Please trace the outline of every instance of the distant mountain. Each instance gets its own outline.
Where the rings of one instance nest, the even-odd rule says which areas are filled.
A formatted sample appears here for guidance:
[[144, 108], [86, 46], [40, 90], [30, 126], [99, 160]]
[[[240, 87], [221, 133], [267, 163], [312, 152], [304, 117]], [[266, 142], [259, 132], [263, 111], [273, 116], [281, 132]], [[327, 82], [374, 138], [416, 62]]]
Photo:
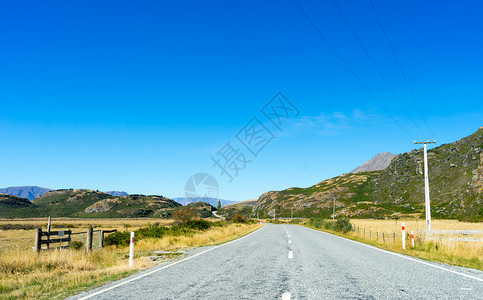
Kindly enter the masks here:
[[217, 206], [218, 201], [220, 201], [222, 207], [223, 206], [236, 203], [238, 202], [236, 201], [231, 201], [222, 199], [205, 197], [192, 198], [184, 197], [176, 197], [178, 198], [173, 198], [173, 200], [183, 205], [187, 205], [191, 203], [200, 202], [204, 202], [209, 204], [215, 207]]
[[356, 173], [365, 172], [378, 171], [383, 170], [389, 166], [391, 162], [398, 155], [387, 152], [383, 152], [378, 154], [371, 159], [369, 160], [352, 171], [350, 172], [354, 174]]
[[30, 200], [30, 201], [50, 191], [52, 191], [52, 189], [39, 187], [37, 186], [20, 186], [18, 187], [14, 187], [0, 188], [0, 193], [2, 193], [16, 196]]
[[129, 194], [123, 191], [106, 191], [108, 192], [104, 192], [111, 195], [112, 196], [128, 196]]

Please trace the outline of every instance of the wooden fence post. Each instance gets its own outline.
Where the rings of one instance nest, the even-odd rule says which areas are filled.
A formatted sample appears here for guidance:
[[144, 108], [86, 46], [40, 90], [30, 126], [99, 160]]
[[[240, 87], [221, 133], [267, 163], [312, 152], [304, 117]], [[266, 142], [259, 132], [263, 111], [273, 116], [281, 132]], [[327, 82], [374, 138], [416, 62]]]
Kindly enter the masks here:
[[396, 233], [393, 233], [393, 241], [395, 245], [396, 242]]
[[87, 235], [86, 246], [86, 250], [89, 254], [91, 252], [92, 248], [93, 233], [93, 229], [94, 228], [90, 227], [87, 230]]
[[42, 233], [41, 228], [37, 228], [36, 233], [34, 246], [34, 250], [36, 253], [40, 252], [41, 246], [41, 239]]
[[[51, 216], [48, 217], [47, 232], [47, 238], [48, 242], [50, 240], [51, 224]], [[49, 245], [50, 243], [45, 244], [47, 245], [47, 249], [51, 248], [49, 246], [51, 245]]]
[[102, 249], [103, 247], [104, 232], [101, 228], [99, 235], [99, 248]]
[[383, 243], [385, 243], [385, 237], [384, 232], [382, 233]]

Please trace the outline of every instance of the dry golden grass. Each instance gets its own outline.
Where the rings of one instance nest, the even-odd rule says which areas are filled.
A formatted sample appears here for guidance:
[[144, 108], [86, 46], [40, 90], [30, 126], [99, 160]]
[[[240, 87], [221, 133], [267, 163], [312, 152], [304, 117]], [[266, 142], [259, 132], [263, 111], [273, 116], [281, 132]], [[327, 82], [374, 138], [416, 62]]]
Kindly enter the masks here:
[[[350, 219], [351, 223], [362, 228], [366, 228], [366, 230], [378, 231], [380, 232], [384, 231], [391, 232], [400, 232], [401, 228], [402, 222], [405, 222], [405, 226], [407, 231], [413, 230], [415, 233], [419, 230], [426, 230], [425, 220], [410, 219], [406, 220], [385, 220], [363, 219]], [[432, 220], [432, 230], [483, 230], [483, 223], [478, 223], [462, 222], [455, 220]]]
[[[52, 218], [53, 231], [59, 228], [68, 228], [72, 230], [72, 232], [84, 232], [88, 227], [92, 226], [96, 229], [111, 230], [109, 229], [126, 230], [135, 230], [143, 226], [150, 224], [158, 223], [161, 225], [167, 225], [173, 222], [172, 220], [160, 219], [87, 219], [65, 218]], [[29, 249], [33, 246], [35, 234], [35, 229], [30, 230], [0, 230], [0, 251], [7, 249], [18, 249], [25, 250]], [[47, 228], [47, 218], [31, 218], [29, 219], [0, 219], [0, 225], [16, 224], [23, 225], [34, 225], [32, 226]], [[80, 239], [80, 235], [72, 236], [73, 240]]]
[[[426, 237], [422, 232], [418, 235], [418, 230], [425, 230], [425, 220], [384, 220], [352, 219], [351, 223], [355, 225], [356, 231], [346, 234], [351, 238], [375, 245], [393, 251], [395, 251], [429, 260], [451, 264], [483, 270], [483, 241], [474, 242], [456, 241], [449, 240], [442, 235], [432, 240]], [[460, 222], [456, 220], [432, 220], [432, 230], [483, 230], [483, 223], [476, 223]], [[402, 237], [401, 230], [402, 222], [405, 222], [406, 236], [406, 250], [402, 250]], [[415, 247], [411, 247], [410, 236], [410, 231], [414, 231], [415, 239]], [[476, 238], [483, 238], [483, 235], [477, 235]], [[457, 237], [455, 235], [445, 237]], [[384, 231], [384, 242], [382, 234]], [[394, 232], [396, 239], [394, 241]]]
[[[62, 298], [77, 293], [86, 288], [100, 285], [126, 276], [136, 271], [153, 265], [143, 256], [149, 256], [155, 250], [172, 250], [217, 244], [234, 239], [257, 229], [260, 225], [232, 224], [223, 227], [214, 227], [206, 231], [197, 233], [188, 237], [166, 237], [159, 239], [140, 240], [135, 243], [135, 254], [134, 267], [129, 269], [127, 255], [129, 251], [128, 247], [123, 248], [109, 247], [87, 254], [83, 251], [67, 250], [57, 251], [59, 250], [43, 251], [38, 254], [34, 253], [31, 247], [33, 243], [34, 232], [19, 230], [0, 231], [0, 299]], [[158, 220], [128, 220], [122, 219], [116, 224], [114, 220], [98, 220], [75, 220], [76, 224], [82, 225], [79, 231], [84, 227], [95, 224], [102, 225], [104, 229], [113, 228], [123, 229], [122, 224], [130, 224], [129, 230]], [[66, 223], [74, 223], [73, 219], [67, 219]], [[37, 221], [46, 223], [44, 219]], [[20, 236], [27, 240], [22, 241]], [[11, 219], [6, 222], [11, 224]], [[29, 219], [28, 223], [33, 224]]]

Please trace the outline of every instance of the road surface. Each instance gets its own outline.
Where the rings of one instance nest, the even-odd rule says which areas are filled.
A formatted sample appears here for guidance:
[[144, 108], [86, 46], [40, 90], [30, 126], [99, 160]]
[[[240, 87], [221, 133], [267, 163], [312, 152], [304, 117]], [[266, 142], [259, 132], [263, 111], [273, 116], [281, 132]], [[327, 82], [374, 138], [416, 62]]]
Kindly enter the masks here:
[[223, 245], [196, 249], [186, 258], [175, 263], [156, 267], [97, 289], [77, 295], [71, 299], [283, 299], [450, 299], [483, 299], [483, 272], [475, 270], [428, 262], [386, 251], [297, 225], [267, 225], [255, 232], [242, 238]]

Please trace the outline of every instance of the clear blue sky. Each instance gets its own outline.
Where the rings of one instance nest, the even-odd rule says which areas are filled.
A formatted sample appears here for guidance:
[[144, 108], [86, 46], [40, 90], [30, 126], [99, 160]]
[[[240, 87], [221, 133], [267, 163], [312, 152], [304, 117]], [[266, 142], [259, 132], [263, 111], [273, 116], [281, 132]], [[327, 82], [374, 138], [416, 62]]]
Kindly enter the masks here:
[[[378, 104], [357, 81], [292, 1], [245, 1], [3, 1], [0, 8], [0, 141], [0, 186], [37, 185], [52, 188], [83, 188], [126, 191], [130, 193], [159, 194], [171, 197], [184, 196], [185, 181], [196, 172], [211, 173], [220, 183], [219, 197], [232, 200], [252, 199], [267, 191], [297, 186], [310, 186], [324, 179], [348, 172], [379, 152], [400, 153], [414, 149], [413, 139], [437, 139], [438, 144], [452, 142], [476, 131], [483, 123], [483, 29], [481, 1], [372, 1], [434, 137], [430, 133], [401, 75], [368, 0], [358, 1], [337, 0], [338, 6], [405, 107], [396, 101], [338, 13], [332, 1], [297, 1], [301, 8], [383, 106]], [[253, 117], [257, 117], [276, 137], [255, 157], [236, 139], [236, 135]], [[298, 108], [300, 114], [285, 121], [281, 132], [259, 111], [279, 90]], [[231, 183], [211, 161], [228, 141], [250, 161]], [[421, 128], [423, 134], [414, 126], [413, 121]]]

